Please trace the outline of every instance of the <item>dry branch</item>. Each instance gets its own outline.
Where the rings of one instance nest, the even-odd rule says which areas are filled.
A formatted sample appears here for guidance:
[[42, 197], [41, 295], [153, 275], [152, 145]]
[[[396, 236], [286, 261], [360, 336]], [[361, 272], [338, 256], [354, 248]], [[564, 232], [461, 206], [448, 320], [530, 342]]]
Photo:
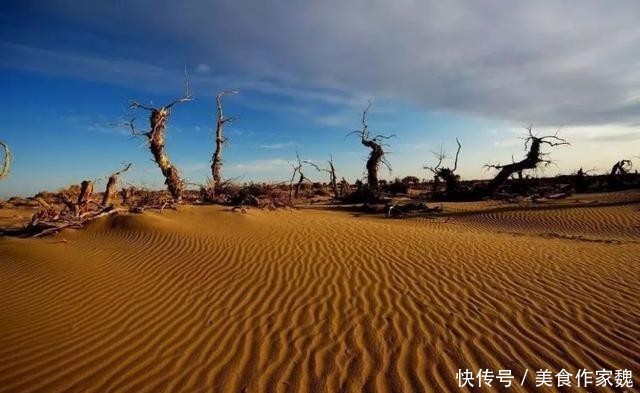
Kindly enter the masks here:
[[337, 183], [335, 168], [332, 157], [331, 155], [330, 158], [327, 162], [330, 168], [322, 168], [316, 164], [311, 161], [306, 160], [303, 162], [313, 167], [320, 172], [325, 172], [329, 174], [330, 182], [334, 195], [334, 199], [339, 199], [340, 195]]
[[432, 167], [427, 166], [423, 166], [423, 169], [428, 169], [433, 173], [434, 177], [432, 195], [436, 196], [440, 184], [440, 180], [444, 180], [446, 185], [446, 193], [449, 197], [458, 190], [459, 184], [459, 176], [454, 173], [457, 169], [459, 155], [461, 148], [461, 144], [456, 137], [457, 149], [453, 168], [441, 167], [443, 160], [447, 158], [442, 146], [439, 152], [432, 152], [437, 159], [438, 160], [436, 165]]
[[[293, 170], [291, 179], [289, 185], [289, 199], [291, 202], [292, 198], [298, 198], [301, 187], [305, 180], [309, 182], [311, 181], [306, 177], [302, 171], [303, 163], [308, 163], [308, 161], [301, 161], [300, 157], [298, 152], [296, 151], [297, 164], [290, 164]], [[298, 175], [298, 180], [295, 187], [295, 192], [293, 186], [296, 175]]]

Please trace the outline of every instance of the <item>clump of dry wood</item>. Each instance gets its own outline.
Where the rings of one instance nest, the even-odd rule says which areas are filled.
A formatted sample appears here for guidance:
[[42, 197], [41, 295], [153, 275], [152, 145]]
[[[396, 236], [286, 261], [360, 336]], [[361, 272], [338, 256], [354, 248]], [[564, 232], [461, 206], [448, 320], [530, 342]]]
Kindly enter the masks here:
[[249, 183], [235, 189], [234, 193], [230, 196], [229, 203], [234, 206], [234, 209], [244, 209], [247, 207], [252, 207], [271, 210], [293, 208], [293, 204], [287, 191], [281, 184], [255, 183]]
[[68, 192], [63, 191], [59, 196], [63, 203], [63, 207], [61, 209], [54, 206], [41, 197], [36, 197], [36, 202], [40, 205], [41, 209], [34, 214], [29, 222], [23, 228], [17, 228], [7, 229], [0, 231], [0, 235], [16, 236], [21, 237], [37, 237], [49, 235], [57, 233], [66, 228], [82, 228], [88, 223], [99, 218], [117, 213], [119, 211], [113, 205], [103, 206], [93, 201], [93, 181], [86, 180], [81, 183], [76, 197]]

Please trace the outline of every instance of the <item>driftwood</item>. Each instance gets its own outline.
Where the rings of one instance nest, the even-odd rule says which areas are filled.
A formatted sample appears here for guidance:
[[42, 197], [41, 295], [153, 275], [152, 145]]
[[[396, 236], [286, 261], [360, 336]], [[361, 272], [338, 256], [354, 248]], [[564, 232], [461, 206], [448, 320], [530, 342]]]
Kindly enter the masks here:
[[120, 211], [113, 206], [109, 206], [95, 211], [87, 212], [77, 215], [68, 214], [68, 211], [59, 212], [54, 209], [42, 210], [36, 213], [28, 224], [21, 228], [16, 228], [0, 230], [0, 236], [31, 237], [40, 237], [55, 234], [67, 228], [79, 229], [83, 227], [88, 223], [94, 220], [110, 215], [116, 214]]
[[169, 192], [177, 203], [181, 203], [184, 186], [178, 170], [170, 161], [165, 150], [165, 132], [168, 120], [170, 116], [172, 107], [177, 104], [187, 102], [192, 100], [192, 96], [189, 89], [189, 81], [185, 71], [185, 91], [183, 96], [166, 105], [159, 107], [146, 106], [136, 101], [132, 101], [130, 107], [133, 109], [141, 108], [150, 112], [149, 120], [150, 126], [150, 130], [146, 132], [137, 131], [134, 125], [135, 118], [126, 123], [131, 129], [132, 135], [146, 137], [150, 150], [165, 179], [165, 183]]
[[400, 204], [388, 203], [385, 207], [385, 216], [388, 218], [395, 218], [404, 217], [410, 215], [416, 215], [432, 213], [442, 213], [442, 206], [437, 206], [433, 208], [428, 207], [426, 203], [414, 203]]

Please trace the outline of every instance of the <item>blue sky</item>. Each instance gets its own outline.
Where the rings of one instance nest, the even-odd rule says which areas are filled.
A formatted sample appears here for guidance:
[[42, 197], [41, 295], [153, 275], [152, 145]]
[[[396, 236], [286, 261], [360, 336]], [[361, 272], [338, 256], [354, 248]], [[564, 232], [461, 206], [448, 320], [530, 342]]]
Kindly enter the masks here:
[[[238, 119], [225, 130], [231, 141], [225, 151], [224, 177], [246, 180], [285, 181], [290, 175], [289, 162], [298, 150], [303, 158], [323, 163], [332, 154], [340, 175], [352, 180], [362, 176], [367, 151], [355, 137], [344, 139], [347, 132], [360, 127], [361, 110], [372, 100], [369, 124], [373, 132], [395, 134], [388, 148], [393, 173], [382, 172], [384, 177], [412, 175], [428, 177], [422, 166], [433, 161], [431, 151], [443, 146], [453, 154], [456, 135], [463, 143], [459, 173], [466, 178], [491, 177], [482, 164], [521, 157], [523, 126], [531, 124], [543, 134], [557, 130], [573, 144], [553, 151], [556, 164], [544, 173], [571, 172], [581, 166], [606, 170], [613, 161], [640, 153], [638, 122], [640, 91], [640, 30], [636, 22], [640, 9], [637, 3], [622, 1], [612, 10], [605, 1], [504, 3], [492, 1], [397, 1], [304, 2], [278, 1], [195, 1], [178, 4], [169, 1], [85, 2], [54, 0], [45, 2], [9, 0], [0, 11], [0, 139], [8, 143], [15, 155], [10, 176], [0, 184], [0, 197], [56, 189], [86, 179], [100, 180], [126, 162], [134, 163], [124, 181], [159, 189], [163, 181], [142, 140], [132, 139], [120, 122], [136, 116], [138, 128], [147, 125], [146, 113], [129, 110], [129, 99], [160, 105], [182, 94], [183, 68], [188, 67], [195, 101], [174, 108], [167, 133], [167, 152], [189, 182], [202, 184], [209, 173], [216, 94], [221, 89], [239, 89], [239, 95], [225, 97], [225, 111]], [[323, 177], [309, 169], [308, 175], [321, 181]]]

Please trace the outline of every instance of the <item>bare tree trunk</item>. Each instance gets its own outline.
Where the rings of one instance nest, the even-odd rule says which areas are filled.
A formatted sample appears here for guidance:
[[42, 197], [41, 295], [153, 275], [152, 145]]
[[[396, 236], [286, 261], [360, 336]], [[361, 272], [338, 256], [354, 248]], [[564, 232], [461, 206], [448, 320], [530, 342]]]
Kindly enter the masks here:
[[632, 164], [631, 160], [624, 159], [619, 161], [614, 164], [609, 174], [608, 179], [608, 186], [613, 189], [617, 187], [622, 182], [624, 177], [631, 169]]
[[297, 183], [295, 189], [294, 198], [298, 198], [301, 188], [305, 178], [303, 174], [301, 173], [300, 173], [298, 182]]
[[221, 171], [222, 165], [222, 158], [223, 146], [226, 141], [226, 139], [223, 134], [223, 129], [225, 124], [233, 120], [233, 118], [228, 118], [223, 115], [222, 97], [226, 94], [237, 94], [237, 91], [230, 90], [226, 90], [219, 93], [216, 98], [217, 108], [217, 120], [215, 142], [215, 149], [212, 158], [212, 165], [211, 165], [213, 184], [211, 193], [213, 197], [216, 193], [219, 186], [222, 181]]
[[130, 200], [133, 196], [135, 191], [135, 187], [126, 187], [128, 188], [123, 188], [120, 192], [120, 193], [122, 200], [122, 205], [127, 205], [130, 201]]
[[[301, 186], [304, 180], [308, 180], [302, 171], [303, 163], [300, 158], [298, 152], [296, 152], [297, 161], [297, 165], [290, 164], [292, 167], [293, 171], [289, 186], [289, 193], [290, 191], [289, 199], [291, 203], [292, 197], [293, 192], [293, 198], [298, 198]], [[296, 174], [300, 175], [295, 187], [295, 191], [294, 192], [293, 184]], [[308, 163], [308, 160], [303, 162]]]
[[457, 168], [460, 150], [461, 150], [461, 144], [456, 137], [456, 142], [458, 146], [456, 154], [453, 168], [441, 167], [441, 165], [446, 156], [444, 149], [441, 147], [440, 152], [433, 152], [434, 156], [439, 160], [435, 167], [423, 166], [423, 169], [428, 169], [433, 173], [434, 177], [432, 188], [432, 198], [435, 199], [438, 197], [440, 183], [441, 179], [445, 181], [446, 187], [445, 193], [450, 197], [458, 190], [458, 184], [459, 176], [455, 174]]
[[317, 171], [321, 172], [325, 172], [329, 174], [330, 179], [330, 183], [334, 194], [334, 198], [337, 199], [340, 197], [339, 194], [336, 176], [334, 163], [333, 162], [332, 156], [329, 157], [331, 158], [327, 161], [329, 165], [329, 169], [323, 168], [316, 164], [311, 161], [304, 161], [304, 163], [314, 167]]
[[169, 109], [161, 108], [158, 110], [153, 111], [150, 117], [150, 124], [152, 132], [149, 138], [150, 145], [150, 149], [156, 162], [160, 168], [162, 173], [165, 178], [165, 182], [171, 195], [177, 202], [181, 202], [183, 187], [183, 183], [179, 176], [179, 171], [170, 161], [165, 151], [165, 136], [166, 124], [169, 114]]
[[93, 193], [93, 181], [85, 180], [81, 182], [81, 187], [79, 195], [78, 194], [77, 204], [81, 210], [85, 209], [91, 200]]
[[343, 177], [340, 183], [340, 198], [344, 198], [348, 193], [350, 190], [350, 186], [349, 184], [344, 177]]
[[371, 151], [366, 164], [367, 174], [367, 185], [369, 190], [374, 198], [378, 197], [379, 189], [378, 170], [381, 163], [385, 164], [390, 171], [392, 166], [385, 160], [385, 153], [381, 141], [383, 139], [388, 139], [393, 137], [396, 135], [391, 135], [387, 136], [383, 135], [377, 135], [370, 139], [366, 117], [367, 113], [371, 106], [370, 102], [362, 114], [362, 130], [354, 131], [346, 135], [356, 134], [360, 136], [362, 145], [363, 145], [371, 149]]
[[334, 164], [331, 157], [328, 163], [329, 163], [330, 169], [329, 167], [330, 173], [330, 180], [332, 187], [334, 195], [334, 198], [337, 199], [340, 197], [337, 182]]
[[77, 198], [76, 202], [72, 201], [66, 193], [62, 193], [61, 197], [63, 202], [68, 209], [71, 213], [73, 217], [79, 217], [82, 213], [86, 211], [89, 203], [90, 203], [93, 192], [93, 182], [86, 180], [81, 183], [80, 187], [80, 191]]
[[181, 203], [184, 184], [180, 178], [178, 169], [171, 163], [165, 151], [165, 132], [168, 119], [170, 115], [171, 109], [175, 104], [191, 101], [192, 99], [189, 89], [189, 82], [185, 71], [185, 91], [184, 96], [175, 100], [169, 104], [158, 108], [143, 105], [134, 100], [131, 104], [131, 108], [141, 108], [150, 111], [150, 115], [149, 119], [150, 125], [150, 131], [146, 132], [138, 132], [133, 125], [134, 119], [127, 123], [130, 127], [133, 135], [146, 137], [148, 141], [150, 150], [165, 179], [165, 183], [170, 194], [177, 203]]
[[108, 206], [111, 200], [115, 195], [117, 190], [117, 186], [118, 178], [120, 174], [125, 172], [130, 169], [131, 165], [130, 163], [121, 170], [112, 174], [108, 179], [102, 202], [102, 206]]
[[0, 146], [2, 146], [4, 153], [4, 155], [2, 165], [0, 168], [0, 180], [4, 179], [8, 174], [10, 169], [11, 153], [9, 149], [8, 145], [1, 141], [0, 142]]
[[363, 139], [362, 142], [363, 145], [369, 147], [371, 150], [369, 157], [366, 164], [367, 174], [367, 183], [369, 188], [373, 193], [377, 195], [379, 188], [378, 170], [383, 156], [384, 156], [384, 152], [380, 144], [370, 140]]

